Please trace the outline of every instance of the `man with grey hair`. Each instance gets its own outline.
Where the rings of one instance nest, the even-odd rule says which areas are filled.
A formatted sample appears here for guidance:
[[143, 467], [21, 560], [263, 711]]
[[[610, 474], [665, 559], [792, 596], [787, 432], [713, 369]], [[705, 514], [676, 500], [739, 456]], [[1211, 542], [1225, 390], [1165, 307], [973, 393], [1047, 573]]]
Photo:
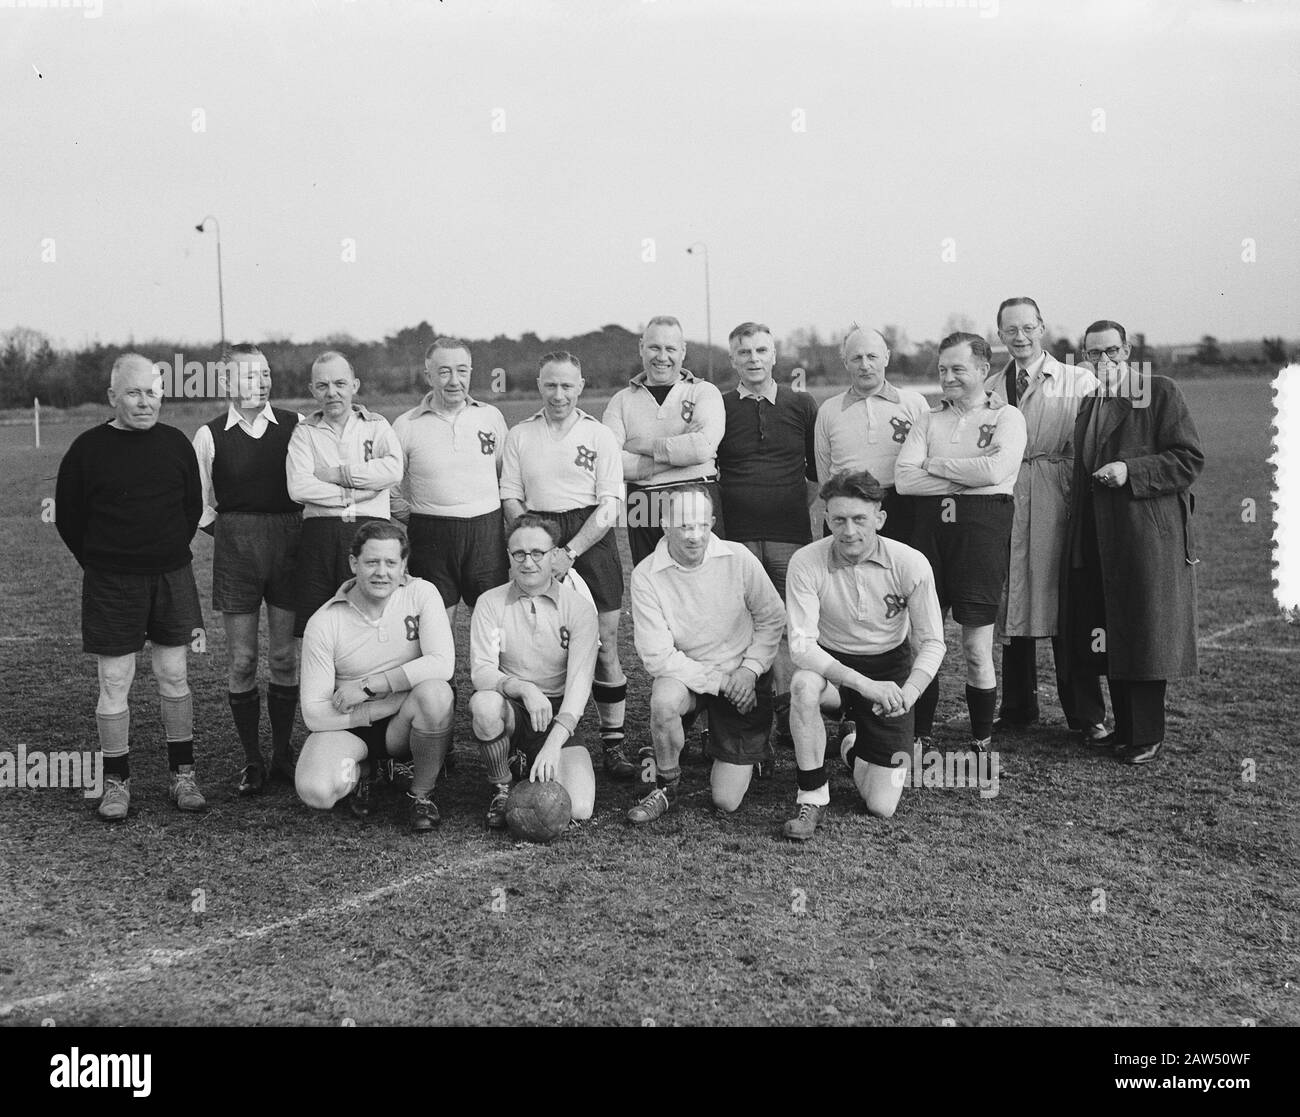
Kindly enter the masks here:
[[1105, 708], [1098, 676], [1071, 676], [1065, 672], [1058, 628], [1059, 573], [1074, 456], [1073, 430], [1081, 399], [1094, 391], [1098, 380], [1086, 366], [1064, 365], [1043, 349], [1044, 323], [1036, 301], [1026, 296], [1005, 299], [997, 309], [997, 329], [1011, 356], [1006, 365], [989, 376], [985, 386], [992, 395], [1019, 408], [1026, 421], [1027, 441], [1015, 487], [1008, 576], [995, 630], [1002, 643], [1002, 699], [997, 731], [1020, 732], [1039, 721], [1036, 655], [1038, 638], [1051, 638], [1059, 698], [1070, 731], [1088, 745], [1104, 746], [1114, 738], [1104, 727]]
[[310, 389], [320, 407], [295, 427], [289, 443], [286, 471], [289, 496], [304, 506], [302, 531], [297, 560], [294, 635], [301, 638], [312, 613], [334, 597], [340, 585], [351, 577], [350, 548], [358, 526], [371, 519], [390, 518], [389, 489], [402, 479], [402, 452], [386, 418], [353, 402], [360, 385], [346, 356], [332, 349], [318, 356], [312, 365]]
[[723, 536], [716, 458], [726, 421], [721, 393], [713, 384], [699, 379], [683, 367], [686, 351], [682, 327], [675, 317], [662, 315], [651, 318], [638, 345], [643, 369], [609, 401], [602, 420], [614, 434], [622, 450], [623, 475], [627, 486], [627, 535], [634, 567], [653, 552], [663, 534], [661, 518], [663, 494], [670, 488], [689, 483], [704, 483], [709, 489], [718, 518], [716, 534]]
[[911, 428], [928, 408], [924, 395], [914, 390], [896, 387], [885, 378], [891, 354], [881, 331], [853, 324], [841, 345], [841, 358], [850, 377], [849, 389], [824, 401], [818, 411], [814, 440], [818, 478], [827, 478], [845, 472], [868, 471], [885, 489], [883, 508], [887, 519], [878, 534], [910, 544], [915, 515], [915, 501], [897, 491], [895, 484], [895, 462]]
[[193, 705], [187, 678], [187, 646], [202, 631], [203, 619], [192, 569], [190, 545], [204, 507], [198, 464], [191, 443], [179, 429], [158, 422], [162, 400], [162, 378], [152, 362], [141, 354], [125, 353], [114, 362], [108, 396], [115, 418], [77, 436], [60, 464], [56, 487], [56, 529], [83, 570], [82, 607], [83, 650], [96, 656], [99, 685], [96, 720], [103, 760], [104, 790], [97, 814], [105, 821], [124, 821], [130, 806], [130, 696], [138, 652], [150, 641], [171, 773], [170, 796], [180, 810], [198, 811], [207, 806], [194, 778]]

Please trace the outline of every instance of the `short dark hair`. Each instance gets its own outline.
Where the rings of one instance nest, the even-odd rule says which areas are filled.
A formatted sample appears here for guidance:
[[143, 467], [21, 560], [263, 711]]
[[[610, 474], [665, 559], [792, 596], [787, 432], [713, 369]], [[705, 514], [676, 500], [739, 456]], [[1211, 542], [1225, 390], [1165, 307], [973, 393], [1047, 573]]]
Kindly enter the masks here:
[[553, 520], [534, 513], [525, 512], [514, 521], [506, 537], [507, 543], [518, 530], [525, 529], [535, 529], [543, 531], [550, 537], [553, 546], [558, 545], [561, 537], [559, 525]]
[[1086, 347], [1086, 340], [1089, 334], [1106, 331], [1112, 329], [1117, 331], [1120, 335], [1122, 344], [1127, 344], [1127, 334], [1125, 328], [1117, 322], [1110, 320], [1098, 320], [1089, 325], [1084, 331], [1083, 338]]
[[408, 558], [410, 549], [407, 532], [400, 522], [378, 519], [367, 521], [359, 527], [353, 538], [350, 550], [351, 556], [359, 558], [364, 545], [370, 541], [397, 540], [400, 544], [400, 553], [403, 560]]
[[451, 350], [458, 349], [470, 354], [470, 347], [467, 341], [456, 338], [439, 335], [426, 349], [423, 359], [428, 360], [436, 350], [442, 349]]
[[995, 321], [999, 329], [1001, 329], [1001, 318], [1004, 311], [1011, 307], [1024, 305], [1031, 306], [1034, 310], [1039, 323], [1043, 323], [1041, 312], [1035, 300], [1027, 296], [1020, 296], [1006, 299], [999, 305]]
[[735, 327], [728, 336], [728, 345], [740, 340], [760, 333], [764, 333], [774, 337], [772, 330], [766, 324], [748, 321]]
[[841, 471], [830, 478], [821, 488], [819, 496], [825, 502], [835, 498], [849, 498], [861, 500], [879, 505], [883, 503], [885, 496], [885, 488], [869, 471], [860, 471]]
[[265, 355], [259, 345], [248, 341], [243, 341], [229, 346], [226, 352], [228, 358], [237, 354], [242, 354], [261, 357], [266, 360]]
[[539, 359], [538, 368], [539, 374], [549, 363], [567, 363], [572, 365], [581, 373], [581, 364], [578, 358], [567, 350], [559, 350], [546, 353]]
[[992, 356], [992, 350], [985, 338], [977, 334], [959, 331], [946, 336], [939, 344], [937, 352], [941, 353], [949, 348], [965, 344], [969, 345], [973, 357], [980, 361], [991, 364]]

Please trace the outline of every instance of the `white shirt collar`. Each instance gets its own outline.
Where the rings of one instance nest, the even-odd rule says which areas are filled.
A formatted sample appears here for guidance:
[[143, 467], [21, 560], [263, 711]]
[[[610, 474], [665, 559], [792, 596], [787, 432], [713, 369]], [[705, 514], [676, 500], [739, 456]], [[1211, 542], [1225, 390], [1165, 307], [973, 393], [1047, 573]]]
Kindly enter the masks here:
[[[251, 427], [253, 424], [246, 421], [242, 413], [233, 402], [229, 406], [225, 430], [229, 430], [233, 427], [242, 423]], [[268, 401], [263, 408], [254, 418], [253, 423], [260, 419], [279, 425], [275, 417], [271, 403]]]
[[[685, 570], [698, 569], [700, 567], [684, 567], [677, 563], [669, 551], [667, 536], [661, 539], [651, 557], [651, 572], [658, 572], [670, 566]], [[725, 545], [712, 531], [700, 565], [701, 567], [712, 558], [729, 553]]]

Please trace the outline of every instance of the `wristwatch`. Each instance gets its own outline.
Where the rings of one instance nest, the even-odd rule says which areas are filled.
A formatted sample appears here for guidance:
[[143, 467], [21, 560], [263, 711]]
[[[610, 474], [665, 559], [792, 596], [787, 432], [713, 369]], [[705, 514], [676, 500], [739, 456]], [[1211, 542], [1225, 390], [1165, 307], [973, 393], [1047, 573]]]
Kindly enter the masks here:
[[362, 682], [362, 689], [364, 694], [369, 698], [373, 699], [379, 696], [367, 685], [368, 681], [368, 676]]
[[566, 545], [563, 549], [565, 554], [568, 556], [571, 564], [576, 561], [578, 555], [570, 546]]

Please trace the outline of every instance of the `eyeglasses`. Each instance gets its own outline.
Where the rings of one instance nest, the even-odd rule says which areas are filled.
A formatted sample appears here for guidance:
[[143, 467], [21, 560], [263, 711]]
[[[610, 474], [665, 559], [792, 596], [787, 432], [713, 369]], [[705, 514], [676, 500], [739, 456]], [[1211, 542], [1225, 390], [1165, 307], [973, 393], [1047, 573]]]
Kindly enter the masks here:
[[1090, 362], [1096, 362], [1100, 360], [1103, 355], [1113, 362], [1117, 362], [1124, 350], [1124, 346], [1113, 346], [1103, 349], [1089, 349], [1085, 350], [1085, 357]]
[[999, 329], [999, 333], [1005, 336], [1012, 337], [1023, 336], [1027, 338], [1042, 327], [1040, 323], [1027, 326], [1019, 327], [1005, 327]]
[[509, 559], [521, 565], [527, 558], [531, 558], [535, 564], [539, 564], [554, 548], [546, 550], [518, 550], [508, 551]]

